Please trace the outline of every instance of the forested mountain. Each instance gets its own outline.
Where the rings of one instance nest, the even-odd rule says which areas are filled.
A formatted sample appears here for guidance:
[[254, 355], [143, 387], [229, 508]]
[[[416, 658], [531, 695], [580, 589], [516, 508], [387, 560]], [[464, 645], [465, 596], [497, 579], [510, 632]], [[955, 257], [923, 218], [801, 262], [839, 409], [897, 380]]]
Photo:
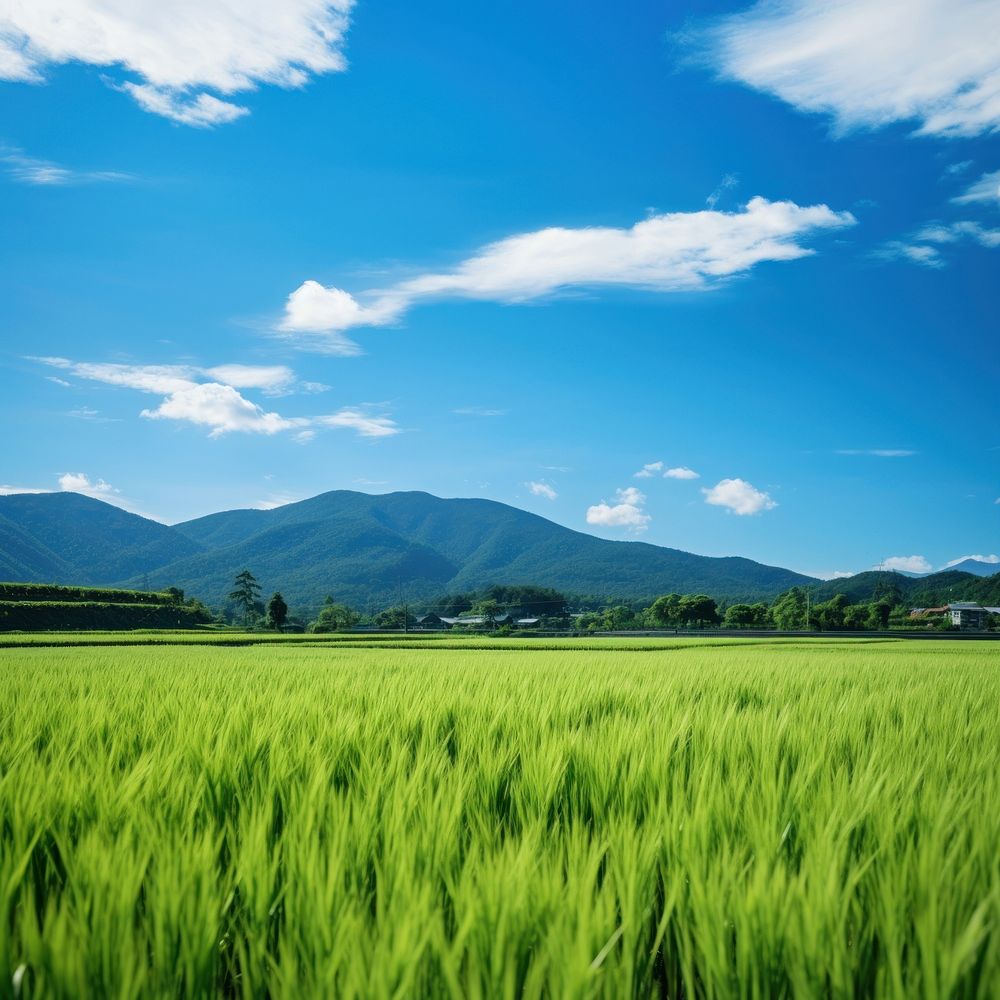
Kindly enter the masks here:
[[0, 575], [9, 580], [77, 584], [111, 584], [137, 576], [182, 557], [201, 551], [202, 546], [170, 527], [128, 512], [102, 501], [71, 492], [17, 494], [0, 497]]
[[575, 593], [639, 598], [670, 592], [704, 592], [721, 599], [748, 600], [772, 597], [792, 586], [814, 583], [811, 577], [737, 557], [711, 558], [640, 542], [608, 541], [572, 530], [508, 505], [482, 499], [441, 499], [419, 491], [376, 496], [350, 491], [336, 491], [275, 509], [228, 511], [167, 527], [96, 500], [68, 493], [0, 496], [0, 575], [23, 580], [71, 583], [140, 585], [146, 577], [150, 587], [178, 586], [212, 604], [223, 604], [236, 572], [249, 566], [267, 591], [279, 589], [293, 605], [319, 606], [326, 594], [364, 609], [391, 603], [401, 595], [414, 602], [444, 592], [468, 591], [496, 583], [529, 583]]
[[1000, 573], [988, 578], [953, 569], [945, 571], [918, 577], [888, 571], [868, 571], [851, 577], [822, 582], [811, 588], [815, 600], [827, 600], [838, 594], [844, 594], [854, 603], [885, 597], [895, 603], [903, 603], [915, 607], [941, 606], [956, 601], [972, 601], [988, 606], [1000, 606]]

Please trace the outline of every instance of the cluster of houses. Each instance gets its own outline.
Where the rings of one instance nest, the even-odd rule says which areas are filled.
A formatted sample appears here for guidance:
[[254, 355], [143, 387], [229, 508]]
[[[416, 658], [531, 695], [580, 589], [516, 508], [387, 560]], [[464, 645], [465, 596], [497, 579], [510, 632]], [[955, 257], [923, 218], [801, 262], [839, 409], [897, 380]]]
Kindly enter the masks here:
[[[430, 613], [418, 617], [415, 622], [419, 628], [440, 629], [448, 629], [456, 627], [475, 627], [480, 628], [488, 624], [485, 616], [470, 616], [448, 617], [440, 616], [434, 613]], [[512, 616], [509, 612], [492, 616], [492, 627], [511, 626], [521, 628], [536, 628], [540, 620], [536, 617], [520, 617]]]
[[911, 610], [910, 618], [916, 620], [926, 620], [949, 617], [952, 625], [962, 628], [977, 630], [985, 629], [989, 627], [991, 616], [1000, 616], [1000, 607], [987, 607], [971, 602], [957, 602], [936, 608], [916, 608]]

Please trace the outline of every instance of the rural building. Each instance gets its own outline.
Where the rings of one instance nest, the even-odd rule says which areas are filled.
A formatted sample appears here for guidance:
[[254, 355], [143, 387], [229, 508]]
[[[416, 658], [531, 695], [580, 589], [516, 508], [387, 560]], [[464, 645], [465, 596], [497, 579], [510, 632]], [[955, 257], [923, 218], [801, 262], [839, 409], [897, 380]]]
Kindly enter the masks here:
[[450, 627], [447, 619], [444, 619], [432, 612], [417, 617], [416, 622], [417, 626], [424, 628], [434, 628], [441, 629]]
[[969, 602], [950, 603], [947, 608], [953, 624], [962, 628], [983, 629], [987, 627], [990, 612], [985, 608], [975, 603]]

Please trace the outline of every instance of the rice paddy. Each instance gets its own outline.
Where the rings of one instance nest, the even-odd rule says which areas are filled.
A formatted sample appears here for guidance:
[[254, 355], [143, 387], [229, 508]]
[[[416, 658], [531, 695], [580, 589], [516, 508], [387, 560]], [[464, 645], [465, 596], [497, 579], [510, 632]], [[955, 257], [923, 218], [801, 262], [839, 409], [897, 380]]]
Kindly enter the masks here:
[[51, 646], [0, 649], [0, 992], [25, 997], [269, 996], [276, 997], [983, 997], [1000, 995], [1000, 646], [977, 642], [532, 642], [441, 639], [413, 642]]

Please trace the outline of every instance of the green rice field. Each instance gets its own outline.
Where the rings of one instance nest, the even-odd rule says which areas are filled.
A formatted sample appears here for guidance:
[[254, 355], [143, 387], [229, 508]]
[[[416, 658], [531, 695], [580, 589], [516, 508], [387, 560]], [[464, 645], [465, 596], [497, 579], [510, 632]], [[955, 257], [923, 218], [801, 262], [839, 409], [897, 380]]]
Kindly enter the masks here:
[[1000, 997], [1000, 646], [984, 642], [620, 640], [493, 641], [486, 639], [279, 641], [237, 647], [227, 638], [158, 645], [136, 636], [121, 646], [103, 637], [21, 637], [0, 651], [0, 995], [27, 997], [854, 997]]

